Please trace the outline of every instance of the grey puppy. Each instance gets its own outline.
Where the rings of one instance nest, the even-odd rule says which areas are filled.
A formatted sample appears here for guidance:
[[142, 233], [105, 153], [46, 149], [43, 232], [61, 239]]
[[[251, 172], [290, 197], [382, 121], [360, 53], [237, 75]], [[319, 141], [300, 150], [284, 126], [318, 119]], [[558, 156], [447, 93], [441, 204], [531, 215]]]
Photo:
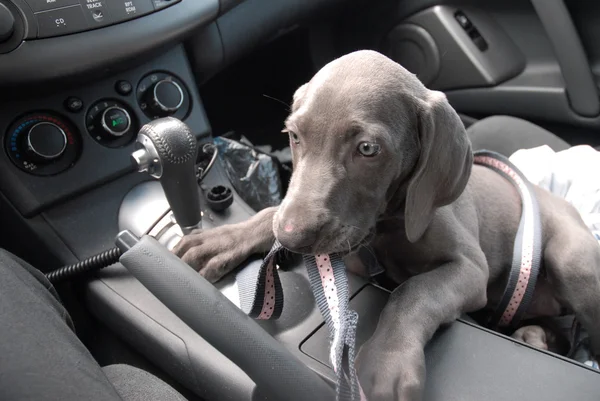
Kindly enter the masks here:
[[[193, 233], [183, 238], [174, 252], [210, 280], [215, 281], [233, 269], [252, 253], [268, 251], [276, 237], [288, 249], [301, 253], [347, 252], [367, 243], [371, 245], [388, 276], [400, 285], [391, 295], [372, 338], [361, 348], [357, 360], [360, 382], [371, 400], [418, 400], [422, 397], [425, 376], [424, 347], [439, 327], [455, 320], [465, 313], [495, 307], [501, 298], [511, 265], [513, 245], [521, 213], [520, 198], [512, 184], [487, 167], [474, 166], [471, 146], [463, 125], [443, 93], [429, 90], [411, 73], [385, 56], [373, 51], [357, 51], [330, 62], [294, 94], [292, 110], [285, 124], [290, 137], [294, 168], [288, 191], [280, 206], [263, 210], [246, 222]], [[557, 315], [566, 309], [573, 311], [591, 335], [595, 352], [600, 353], [600, 248], [576, 210], [563, 200], [536, 187], [542, 217], [544, 270], [540, 276], [528, 317]], [[347, 257], [349, 268], [357, 272], [362, 267], [351, 251]]]

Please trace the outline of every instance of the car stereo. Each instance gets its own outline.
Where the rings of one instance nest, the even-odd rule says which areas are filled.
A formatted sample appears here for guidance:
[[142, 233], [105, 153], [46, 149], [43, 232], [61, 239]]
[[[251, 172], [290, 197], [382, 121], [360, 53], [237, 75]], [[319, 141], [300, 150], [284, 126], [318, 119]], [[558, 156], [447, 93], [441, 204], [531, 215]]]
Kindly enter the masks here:
[[33, 21], [27, 21], [31, 24], [37, 24], [37, 38], [41, 39], [86, 31], [115, 24], [137, 18], [160, 10], [177, 3], [182, 0], [21, 0], [33, 11]]

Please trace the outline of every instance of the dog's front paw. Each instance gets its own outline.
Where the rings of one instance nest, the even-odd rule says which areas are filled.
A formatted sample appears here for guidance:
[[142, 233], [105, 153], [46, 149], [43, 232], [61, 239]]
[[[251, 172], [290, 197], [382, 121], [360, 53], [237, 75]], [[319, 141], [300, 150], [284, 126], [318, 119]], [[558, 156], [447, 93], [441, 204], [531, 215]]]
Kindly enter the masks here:
[[404, 351], [398, 349], [390, 350], [373, 342], [369, 342], [361, 348], [356, 360], [356, 365], [361, 386], [368, 400], [387, 401], [421, 401], [423, 394], [425, 375], [424, 355], [422, 349], [412, 349]]
[[217, 281], [240, 265], [243, 261], [249, 257], [251, 253], [247, 240], [236, 225], [223, 226], [207, 230], [196, 230], [185, 236], [181, 240], [173, 250], [173, 253], [178, 256], [185, 262], [200, 273], [204, 278], [213, 283]]

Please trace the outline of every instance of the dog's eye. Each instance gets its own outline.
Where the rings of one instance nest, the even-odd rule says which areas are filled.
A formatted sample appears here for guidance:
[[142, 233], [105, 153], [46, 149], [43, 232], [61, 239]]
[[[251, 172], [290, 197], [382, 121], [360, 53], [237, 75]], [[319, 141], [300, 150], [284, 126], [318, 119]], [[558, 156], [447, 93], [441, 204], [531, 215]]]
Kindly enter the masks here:
[[358, 152], [362, 155], [366, 157], [372, 157], [376, 155], [380, 152], [381, 148], [379, 144], [368, 142], [361, 142], [358, 146]]
[[291, 138], [294, 143], [295, 144], [299, 144], [300, 140], [297, 134], [293, 132], [290, 132], [290, 134]]

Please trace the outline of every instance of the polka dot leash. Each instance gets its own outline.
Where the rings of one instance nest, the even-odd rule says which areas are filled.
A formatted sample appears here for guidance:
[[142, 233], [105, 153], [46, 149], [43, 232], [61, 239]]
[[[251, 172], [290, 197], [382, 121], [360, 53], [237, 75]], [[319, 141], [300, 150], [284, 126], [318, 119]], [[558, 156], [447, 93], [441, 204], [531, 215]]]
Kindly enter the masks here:
[[277, 260], [278, 254], [283, 248], [279, 242], [275, 242], [271, 250], [263, 260], [255, 260], [250, 263], [236, 275], [241, 309], [252, 318], [264, 320], [276, 319], [280, 317], [283, 307], [283, 293], [280, 279], [277, 270]]
[[[362, 401], [366, 400], [359, 384], [354, 365], [355, 355], [355, 340], [358, 317], [357, 313], [349, 308], [349, 291], [345, 265], [339, 255], [303, 255], [304, 261], [310, 281], [312, 291], [320, 311], [329, 330], [330, 340], [330, 352], [329, 357], [337, 377], [336, 401]], [[281, 315], [284, 300], [282, 288], [277, 269], [277, 258], [283, 248], [277, 240], [264, 260], [256, 260], [250, 263], [236, 275], [236, 280], [239, 291], [241, 309], [252, 318], [263, 320], [277, 319]]]
[[541, 241], [542, 234], [541, 227], [541, 222], [538, 204], [534, 194], [532, 186], [521, 172], [505, 156], [486, 150], [475, 152], [474, 163], [491, 168], [503, 176], [515, 186], [521, 197], [522, 203], [522, 214], [513, 249], [513, 258], [508, 282], [500, 302], [496, 310], [490, 317], [487, 323], [489, 327], [516, 327], [527, 309], [532, 299], [541, 263], [542, 250]]
[[341, 257], [335, 254], [328, 255], [322, 254], [318, 255], [303, 255], [315, 300], [328, 327], [331, 345], [329, 357], [337, 377], [336, 390], [336, 400], [353, 401], [366, 400], [359, 383], [354, 364], [356, 351], [355, 346], [358, 314], [349, 307], [349, 289], [345, 266]]

